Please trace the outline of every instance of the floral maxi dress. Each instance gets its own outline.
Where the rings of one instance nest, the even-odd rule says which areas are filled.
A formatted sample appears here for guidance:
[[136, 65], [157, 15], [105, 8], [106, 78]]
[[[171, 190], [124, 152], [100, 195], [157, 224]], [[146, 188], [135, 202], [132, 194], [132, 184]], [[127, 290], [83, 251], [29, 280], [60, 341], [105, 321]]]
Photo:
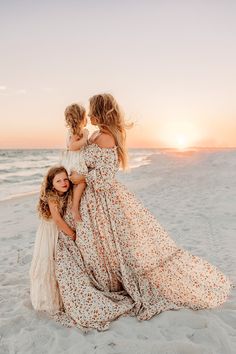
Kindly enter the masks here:
[[[128, 315], [136, 316], [140, 320], [146, 320], [163, 311], [185, 307], [196, 310], [213, 308], [223, 303], [227, 298], [232, 285], [229, 279], [215, 267], [202, 258], [192, 255], [188, 251], [178, 247], [151, 213], [120, 183], [116, 180], [115, 175], [118, 169], [118, 160], [116, 148], [102, 148], [94, 143], [87, 146], [84, 150], [84, 158], [89, 171], [86, 176], [87, 186], [81, 200], [81, 214], [83, 222], [78, 224], [76, 242], [71, 241], [65, 234], [60, 233], [57, 245], [56, 274], [64, 306], [64, 311], [56, 315], [56, 319], [61, 323], [67, 326], [76, 326], [82, 329], [93, 329], [104, 330], [108, 328], [110, 322], [121, 316]], [[68, 222], [72, 221], [69, 209], [66, 216]]]

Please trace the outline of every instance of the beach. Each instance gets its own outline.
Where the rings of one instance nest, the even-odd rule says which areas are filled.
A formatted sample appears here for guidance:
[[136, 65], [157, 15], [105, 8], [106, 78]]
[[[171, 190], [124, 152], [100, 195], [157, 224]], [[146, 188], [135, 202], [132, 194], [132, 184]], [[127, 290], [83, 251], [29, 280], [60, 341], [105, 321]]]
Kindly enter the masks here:
[[[29, 188], [21, 196], [13, 195], [9, 199], [5, 193], [0, 204], [1, 225], [0, 248], [1, 265], [0, 272], [0, 353], [41, 353], [118, 354], [118, 353], [141, 354], [236, 354], [236, 292], [234, 288], [230, 294], [228, 301], [216, 309], [195, 311], [188, 309], [164, 312], [148, 321], [140, 322], [135, 317], [124, 317], [113, 322], [108, 331], [103, 332], [91, 331], [86, 334], [75, 328], [69, 329], [61, 326], [42, 313], [36, 313], [32, 308], [29, 295], [29, 271], [38, 220], [36, 209], [38, 194]], [[236, 283], [236, 149], [195, 149], [183, 151], [165, 149], [158, 151], [151, 150], [143, 154], [137, 151], [136, 160], [132, 160], [132, 169], [127, 173], [119, 172], [118, 179], [134, 192], [143, 203], [155, 216], [178, 244], [193, 253], [206, 259], [218, 267]]]

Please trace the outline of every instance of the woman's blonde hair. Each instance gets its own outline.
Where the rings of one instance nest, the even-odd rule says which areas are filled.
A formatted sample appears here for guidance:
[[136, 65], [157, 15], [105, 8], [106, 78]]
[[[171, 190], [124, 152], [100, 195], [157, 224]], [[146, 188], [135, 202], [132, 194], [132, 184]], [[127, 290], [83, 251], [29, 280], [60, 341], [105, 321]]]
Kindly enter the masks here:
[[121, 167], [124, 169], [127, 167], [128, 161], [128, 156], [126, 146], [126, 129], [131, 127], [134, 124], [127, 124], [124, 119], [123, 115], [118, 104], [115, 99], [111, 94], [100, 94], [92, 96], [89, 100], [90, 104], [90, 115], [95, 117], [98, 121], [97, 124], [100, 129], [105, 131], [109, 133], [114, 137], [117, 148], [118, 156]]
[[51, 218], [51, 214], [48, 203], [49, 201], [53, 201], [56, 205], [62, 217], [65, 213], [66, 209], [69, 198], [71, 195], [71, 183], [70, 181], [70, 186], [67, 192], [62, 195], [59, 195], [58, 191], [53, 187], [53, 180], [56, 175], [62, 172], [63, 172], [67, 173], [66, 169], [62, 166], [57, 166], [49, 169], [49, 170], [44, 178], [43, 182], [41, 187], [40, 196], [37, 209], [38, 209], [39, 216], [47, 220]]
[[68, 106], [67, 106], [65, 110], [65, 119], [67, 127], [71, 130], [72, 134], [82, 135], [81, 134], [81, 124], [84, 120], [85, 118], [86, 112], [85, 108], [81, 105], [77, 104], [72, 104]]

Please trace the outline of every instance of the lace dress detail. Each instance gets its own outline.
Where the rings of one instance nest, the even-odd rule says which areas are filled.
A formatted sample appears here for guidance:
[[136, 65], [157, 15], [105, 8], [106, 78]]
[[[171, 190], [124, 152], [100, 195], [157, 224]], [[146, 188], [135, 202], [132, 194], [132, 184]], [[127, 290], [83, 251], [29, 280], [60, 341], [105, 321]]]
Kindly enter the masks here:
[[69, 146], [71, 138], [71, 134], [68, 130], [66, 145], [67, 143], [67, 150], [63, 151], [63, 152], [59, 161], [60, 165], [64, 166], [69, 174], [73, 171], [75, 171], [80, 174], [85, 174], [87, 173], [87, 169], [83, 155], [83, 152], [84, 148], [82, 148], [78, 151], [71, 151], [69, 150]]
[[58, 312], [62, 307], [62, 303], [58, 285], [55, 274], [55, 263], [56, 247], [58, 236], [58, 231], [57, 227], [53, 221], [41, 219], [39, 225], [36, 236], [30, 271], [30, 295], [32, 304], [35, 310], [40, 311], [45, 311], [51, 314]]
[[[177, 246], [164, 229], [155, 218], [132, 193], [116, 180], [115, 176], [118, 169], [118, 161], [116, 148], [101, 148], [94, 143], [84, 148], [84, 158], [89, 171], [86, 175], [87, 186], [81, 200], [81, 214], [83, 222], [78, 224], [76, 243], [60, 232], [57, 248], [56, 273], [64, 305], [64, 311], [55, 317], [59, 322], [68, 326], [75, 326], [85, 329], [95, 328], [99, 330], [104, 330], [108, 328], [110, 322], [121, 316], [130, 315], [136, 315], [139, 320], [146, 320], [163, 311], [185, 307], [193, 309], [209, 309], [220, 305], [227, 299], [231, 285], [230, 280], [214, 266], [202, 258], [192, 255], [187, 251]], [[68, 222], [72, 221], [69, 208], [66, 217]]]

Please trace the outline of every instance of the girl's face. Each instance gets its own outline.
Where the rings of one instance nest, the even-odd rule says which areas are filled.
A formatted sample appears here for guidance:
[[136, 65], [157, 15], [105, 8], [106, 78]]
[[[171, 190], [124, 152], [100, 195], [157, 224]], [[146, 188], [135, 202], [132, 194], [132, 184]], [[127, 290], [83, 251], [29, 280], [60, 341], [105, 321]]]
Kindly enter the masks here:
[[56, 174], [53, 179], [53, 187], [60, 193], [58, 194], [63, 194], [68, 191], [68, 190], [70, 186], [69, 180], [67, 174], [65, 172], [61, 172], [57, 174]]

